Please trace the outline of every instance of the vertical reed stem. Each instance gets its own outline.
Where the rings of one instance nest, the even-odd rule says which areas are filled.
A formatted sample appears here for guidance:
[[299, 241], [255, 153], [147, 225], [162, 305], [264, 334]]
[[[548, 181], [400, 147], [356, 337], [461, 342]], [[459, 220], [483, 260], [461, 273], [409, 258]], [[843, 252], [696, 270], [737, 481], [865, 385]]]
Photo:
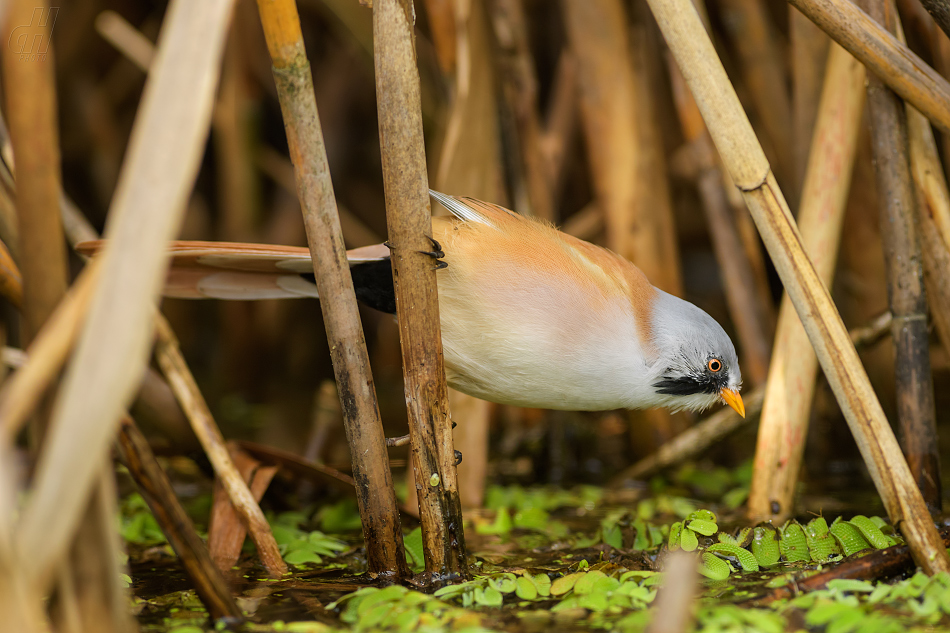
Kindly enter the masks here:
[[411, 444], [411, 457], [420, 509], [426, 570], [429, 579], [436, 582], [448, 575], [467, 575], [464, 539], [454, 451], [447, 401], [434, 260], [421, 252], [432, 251], [430, 207], [421, 114], [420, 89], [413, 32], [414, 11], [411, 0], [375, 0], [373, 9], [375, 69], [382, 161], [393, 272], [402, 351]]
[[[900, 99], [875, 76], [869, 76], [867, 85], [869, 118], [871, 122], [872, 146], [880, 207], [882, 234], [888, 283], [888, 292], [896, 354], [896, 386], [898, 413], [904, 450], [912, 473], [931, 512], [939, 512], [941, 501], [933, 384], [931, 376], [927, 324], [927, 299], [924, 287], [922, 258], [916, 223], [915, 201], [908, 151], [908, 136], [906, 116]], [[896, 32], [897, 19], [895, 3], [885, 0], [872, 0], [868, 4], [869, 14], [892, 33]]]
[[344, 245], [314, 93], [311, 70], [304, 47], [297, 10], [293, 0], [257, 0], [272, 61], [311, 254], [327, 332], [348, 441], [350, 446], [370, 573], [401, 577], [407, 574], [400, 522], [377, 401]]

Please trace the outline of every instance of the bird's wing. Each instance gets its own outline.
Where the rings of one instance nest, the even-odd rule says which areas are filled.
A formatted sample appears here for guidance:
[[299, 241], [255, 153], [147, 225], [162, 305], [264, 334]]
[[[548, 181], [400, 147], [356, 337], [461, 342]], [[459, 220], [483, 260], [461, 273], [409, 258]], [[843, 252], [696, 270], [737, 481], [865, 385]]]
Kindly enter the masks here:
[[[308, 297], [317, 297], [316, 286], [306, 277], [314, 272], [309, 250], [304, 247], [197, 241], [177, 241], [170, 244], [171, 262], [164, 292], [165, 296], [179, 298], [210, 298], [240, 300], [251, 300]], [[351, 267], [362, 263], [383, 261], [389, 258], [389, 250], [381, 244], [351, 250], [346, 253]], [[101, 249], [105, 242], [98, 240], [77, 244], [77, 252], [92, 256]]]

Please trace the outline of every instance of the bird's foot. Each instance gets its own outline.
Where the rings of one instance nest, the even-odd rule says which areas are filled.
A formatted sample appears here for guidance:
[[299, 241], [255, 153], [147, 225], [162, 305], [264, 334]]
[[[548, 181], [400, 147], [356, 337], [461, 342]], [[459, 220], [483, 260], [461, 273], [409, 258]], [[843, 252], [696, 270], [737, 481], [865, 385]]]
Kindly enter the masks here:
[[460, 451], [456, 450], [454, 452], [455, 462], [455, 466], [461, 465], [462, 461], [462, 454]]

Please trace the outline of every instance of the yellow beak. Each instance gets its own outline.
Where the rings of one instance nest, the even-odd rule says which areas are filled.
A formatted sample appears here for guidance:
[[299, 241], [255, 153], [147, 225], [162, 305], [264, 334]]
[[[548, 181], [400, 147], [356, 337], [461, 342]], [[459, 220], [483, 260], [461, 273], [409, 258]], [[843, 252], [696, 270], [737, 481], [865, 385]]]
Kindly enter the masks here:
[[745, 418], [745, 409], [743, 401], [738, 391], [726, 388], [720, 390], [719, 394], [722, 400], [738, 413], [741, 417]]

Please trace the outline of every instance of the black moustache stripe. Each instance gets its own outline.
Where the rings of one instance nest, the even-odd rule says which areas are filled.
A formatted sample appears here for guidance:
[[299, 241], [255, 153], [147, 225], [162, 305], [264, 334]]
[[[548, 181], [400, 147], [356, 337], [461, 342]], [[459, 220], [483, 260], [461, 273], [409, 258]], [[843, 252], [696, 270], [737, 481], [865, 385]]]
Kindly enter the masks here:
[[665, 379], [655, 383], [652, 385], [657, 389], [657, 393], [669, 395], [679, 395], [681, 396], [699, 394], [714, 394], [719, 392], [720, 388], [718, 381], [705, 377], [682, 376], [675, 378], [666, 377]]

